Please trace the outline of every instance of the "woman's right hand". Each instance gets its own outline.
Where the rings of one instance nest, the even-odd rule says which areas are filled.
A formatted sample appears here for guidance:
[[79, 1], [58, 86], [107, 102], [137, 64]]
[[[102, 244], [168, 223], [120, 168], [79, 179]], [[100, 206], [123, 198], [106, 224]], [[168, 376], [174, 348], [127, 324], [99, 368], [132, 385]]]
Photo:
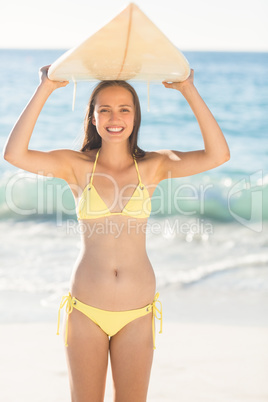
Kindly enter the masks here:
[[54, 81], [49, 79], [48, 76], [48, 70], [50, 66], [49, 64], [48, 66], [41, 67], [39, 71], [40, 85], [45, 86], [51, 90], [51, 92], [52, 92], [58, 88], [67, 86], [69, 83], [69, 81]]

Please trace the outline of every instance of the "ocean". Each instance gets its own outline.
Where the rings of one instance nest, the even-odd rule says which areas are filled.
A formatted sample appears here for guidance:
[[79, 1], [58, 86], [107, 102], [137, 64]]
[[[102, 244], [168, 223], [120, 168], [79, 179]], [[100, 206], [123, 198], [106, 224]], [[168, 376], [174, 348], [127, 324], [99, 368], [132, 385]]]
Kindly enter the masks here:
[[[148, 254], [156, 274], [158, 291], [168, 294], [170, 290], [176, 297], [191, 292], [197, 300], [207, 294], [214, 294], [225, 302], [235, 295], [253, 304], [263, 312], [260, 318], [261, 324], [267, 324], [268, 290], [268, 66], [268, 53], [184, 52], [195, 73], [195, 85], [217, 120], [227, 140], [232, 158], [226, 163], [212, 170], [186, 178], [170, 179], [161, 182], [154, 193], [152, 202], [153, 210], [148, 224], [147, 243]], [[33, 322], [55, 319], [60, 298], [68, 289], [70, 275], [80, 247], [80, 235], [78, 231], [72, 194], [63, 180], [34, 175], [12, 166], [1, 157], [0, 172], [0, 323], [13, 322]], [[139, 144], [145, 150], [169, 149], [189, 151], [203, 148], [203, 140], [197, 123], [189, 106], [181, 94], [158, 84], [150, 84], [150, 111], [147, 110], [147, 83], [132, 82], [140, 98], [142, 109], [142, 121]], [[0, 145], [2, 150], [9, 133], [39, 82], [38, 71], [41, 66], [51, 64], [65, 50], [0, 50]], [[83, 120], [86, 106], [92, 89], [96, 83], [78, 83], [75, 110], [72, 111], [72, 84], [53, 93], [47, 102], [36, 125], [29, 148], [45, 151], [60, 148], [80, 149], [83, 136]]]

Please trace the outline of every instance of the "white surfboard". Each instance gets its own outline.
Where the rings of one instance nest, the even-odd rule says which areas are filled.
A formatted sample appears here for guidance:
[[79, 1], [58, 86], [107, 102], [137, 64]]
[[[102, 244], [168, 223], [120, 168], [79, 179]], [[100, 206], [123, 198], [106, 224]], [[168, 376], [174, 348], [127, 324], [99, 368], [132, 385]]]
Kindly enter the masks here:
[[131, 80], [155, 82], [170, 81], [176, 82], [186, 80], [190, 73], [189, 63], [184, 56], [157, 27], [135, 4], [131, 3], [119, 14], [115, 18], [102, 28], [83, 42], [65, 53], [50, 66], [48, 73], [48, 77], [52, 80], [84, 81], [107, 80]]

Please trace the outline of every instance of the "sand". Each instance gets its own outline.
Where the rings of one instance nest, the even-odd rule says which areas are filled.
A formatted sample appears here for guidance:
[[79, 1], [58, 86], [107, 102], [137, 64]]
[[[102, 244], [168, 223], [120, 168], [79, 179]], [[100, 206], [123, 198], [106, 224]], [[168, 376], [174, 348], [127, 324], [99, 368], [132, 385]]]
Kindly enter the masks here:
[[[157, 334], [157, 348], [155, 353], [147, 401], [216, 402], [255, 402], [268, 401], [268, 327], [224, 325], [197, 323], [180, 323], [165, 320], [163, 335]], [[0, 329], [0, 342], [1, 346], [0, 367], [1, 377], [0, 400], [6, 402], [70, 402], [68, 378], [62, 339], [56, 335], [56, 322], [52, 323], [16, 324], [1, 324]], [[105, 402], [112, 402], [112, 389], [111, 374], [109, 369], [106, 390]]]

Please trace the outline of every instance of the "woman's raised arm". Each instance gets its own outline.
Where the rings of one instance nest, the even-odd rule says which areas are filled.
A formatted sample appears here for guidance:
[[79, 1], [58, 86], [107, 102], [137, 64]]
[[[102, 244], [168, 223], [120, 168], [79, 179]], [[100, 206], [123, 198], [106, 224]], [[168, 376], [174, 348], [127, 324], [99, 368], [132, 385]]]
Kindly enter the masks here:
[[69, 82], [52, 81], [48, 79], [47, 74], [49, 66], [45, 66], [39, 70], [40, 83], [31, 99], [23, 111], [13, 128], [8, 138], [5, 146], [3, 152], [4, 159], [13, 165], [30, 172], [45, 175], [51, 174], [57, 177], [65, 179], [69, 173], [70, 165], [68, 162], [68, 154], [73, 151], [69, 150], [54, 150], [47, 152], [33, 150], [29, 150], [28, 148], [31, 136], [38, 118], [43, 107], [48, 98], [55, 89], [66, 86]]
[[220, 128], [214, 117], [205, 103], [199, 94], [193, 82], [194, 72], [192, 69], [188, 79], [180, 83], [169, 83], [163, 82], [166, 88], [172, 88], [180, 91], [187, 101], [191, 108], [198, 122], [204, 142], [204, 149], [195, 151], [185, 152], [169, 150], [162, 150], [158, 151], [161, 161], [159, 165], [157, 174], [159, 182], [169, 177], [173, 178], [192, 175], [214, 168], [224, 163], [230, 159], [230, 153], [228, 145]]

